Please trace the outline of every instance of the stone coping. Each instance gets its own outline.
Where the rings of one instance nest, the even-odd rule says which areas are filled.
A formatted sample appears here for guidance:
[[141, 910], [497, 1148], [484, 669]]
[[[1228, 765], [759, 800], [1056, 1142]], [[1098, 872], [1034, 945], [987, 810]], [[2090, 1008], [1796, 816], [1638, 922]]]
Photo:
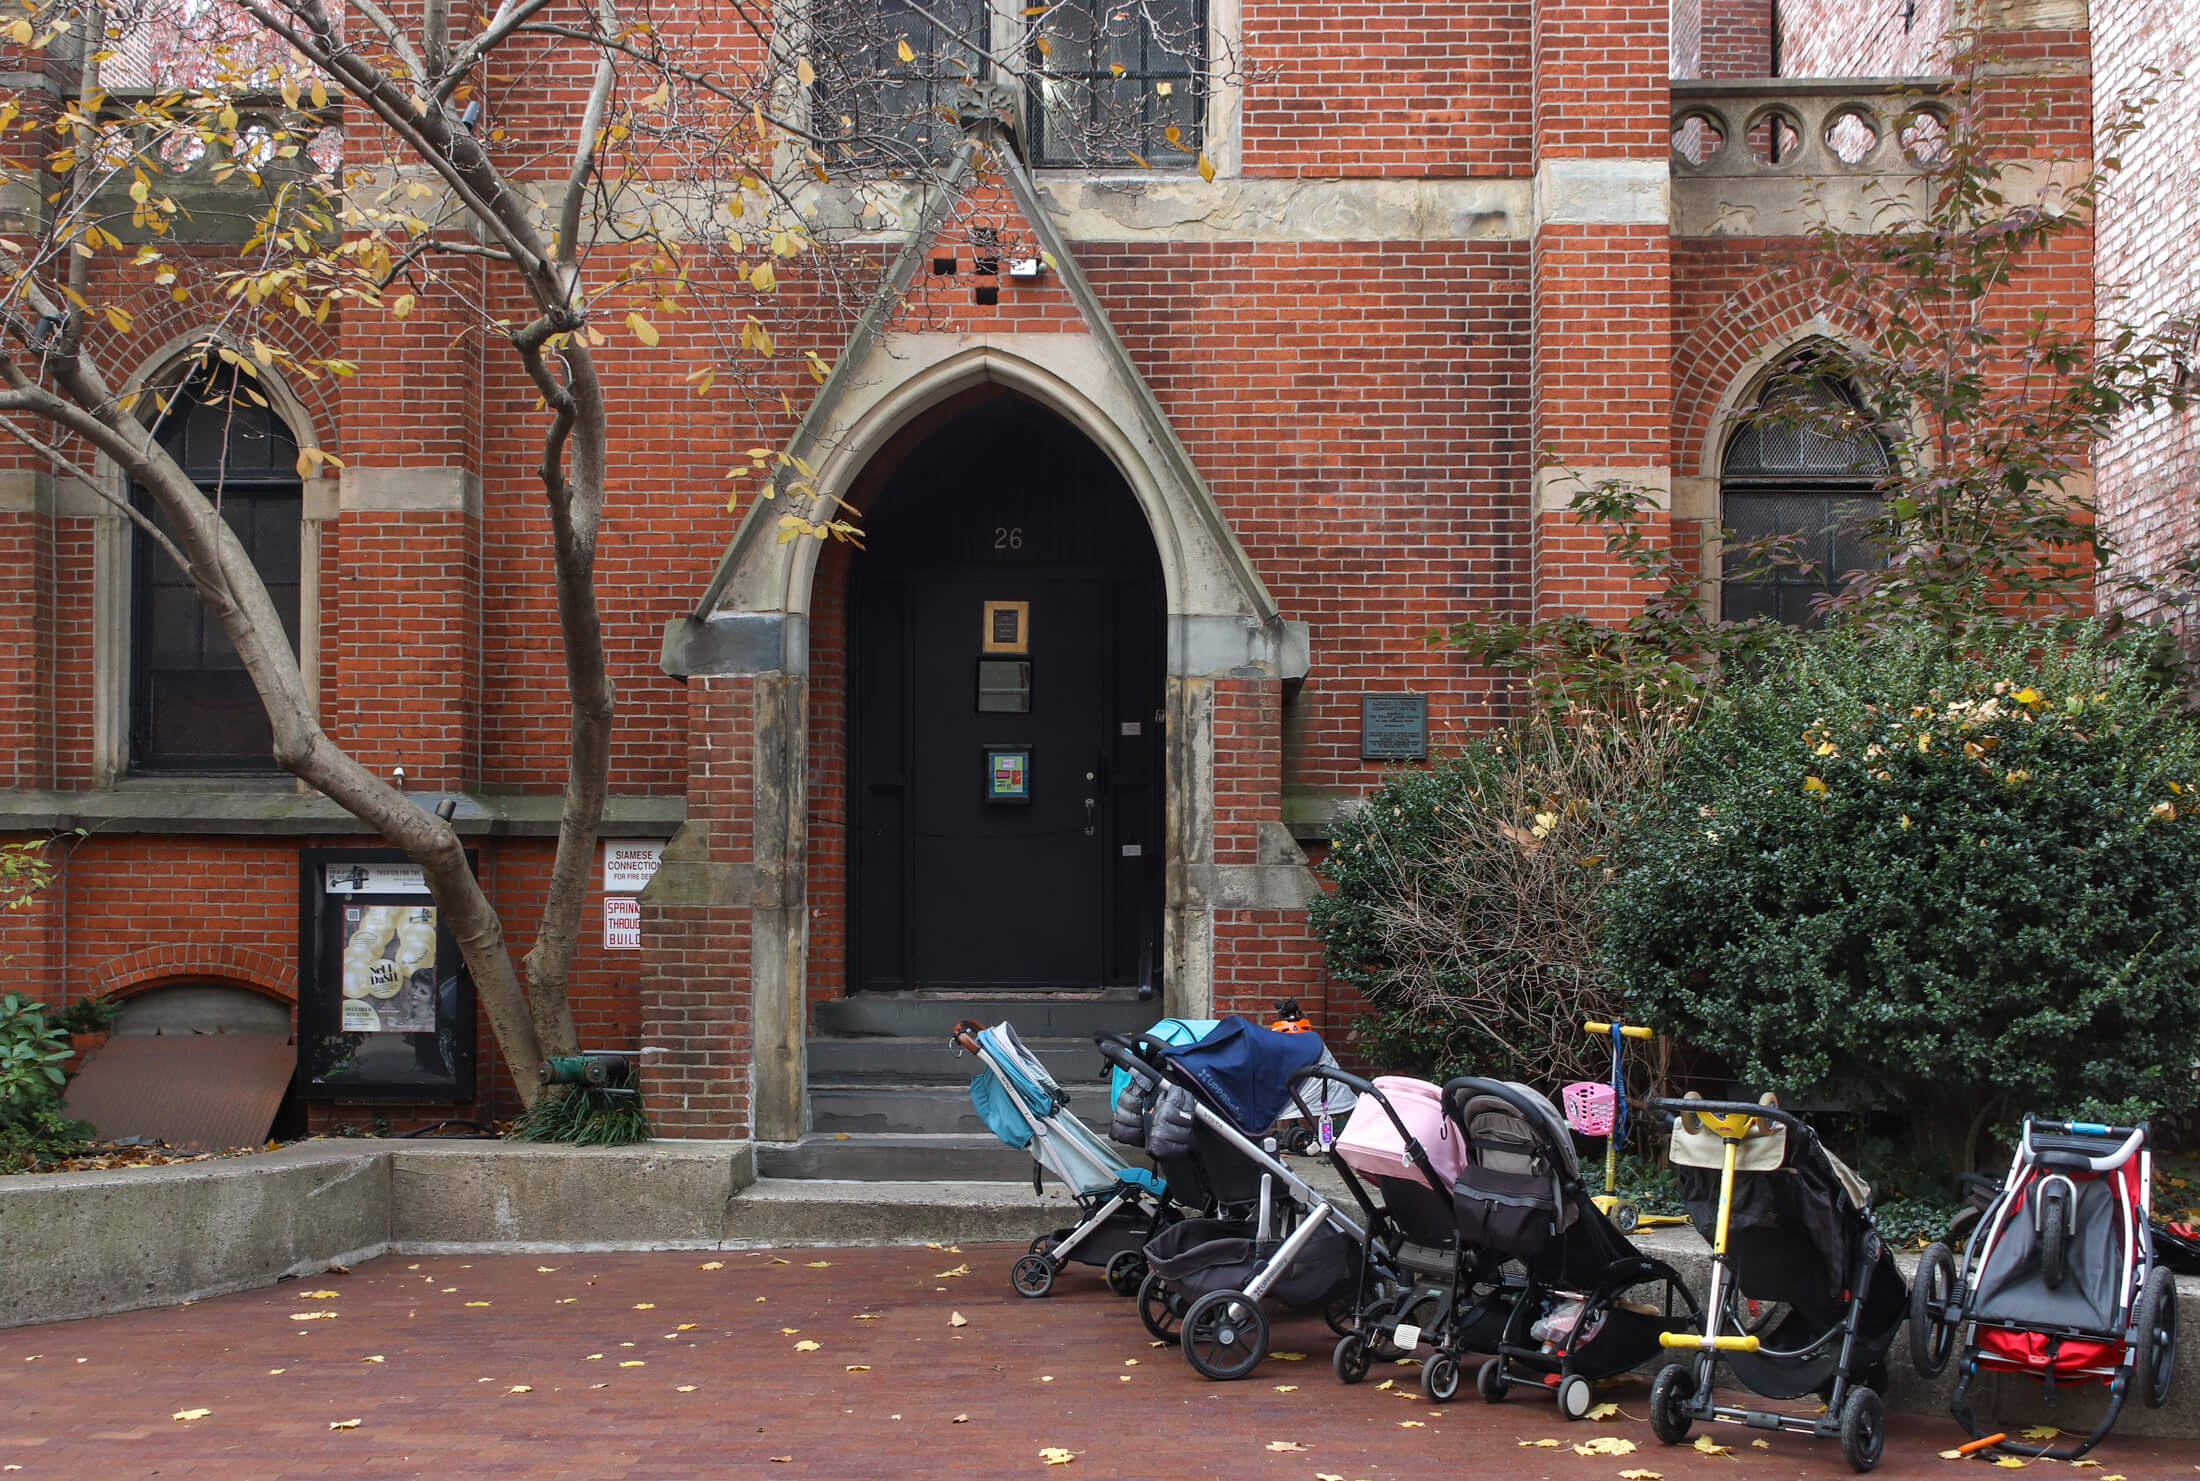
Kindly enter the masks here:
[[[135, 780], [113, 788], [72, 791], [0, 789], [0, 833], [67, 831], [80, 828], [96, 834], [247, 834], [273, 836], [363, 836], [373, 831], [328, 798], [282, 777], [193, 781]], [[421, 790], [410, 794], [425, 808], [446, 797], [458, 800], [453, 826], [465, 838], [556, 837], [563, 798], [557, 794], [452, 793]], [[669, 837], [686, 818], [685, 796], [618, 795], [607, 800], [602, 837]]]

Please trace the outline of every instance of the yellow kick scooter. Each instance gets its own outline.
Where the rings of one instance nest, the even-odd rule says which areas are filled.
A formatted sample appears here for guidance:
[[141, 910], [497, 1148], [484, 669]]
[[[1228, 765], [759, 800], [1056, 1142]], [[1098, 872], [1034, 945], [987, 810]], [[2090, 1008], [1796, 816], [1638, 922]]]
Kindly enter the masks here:
[[1627, 1107], [1623, 1066], [1623, 1039], [1653, 1039], [1653, 1031], [1649, 1027], [1590, 1021], [1582, 1026], [1591, 1037], [1608, 1037], [1612, 1045], [1612, 1068], [1609, 1083], [1579, 1082], [1565, 1086], [1561, 1094], [1567, 1121], [1585, 1136], [1604, 1136], [1607, 1140], [1604, 1193], [1592, 1200], [1623, 1234], [1639, 1228], [1688, 1223], [1686, 1217], [1642, 1214], [1633, 1199], [1621, 1196], [1617, 1189], [1617, 1153], [1627, 1125]]

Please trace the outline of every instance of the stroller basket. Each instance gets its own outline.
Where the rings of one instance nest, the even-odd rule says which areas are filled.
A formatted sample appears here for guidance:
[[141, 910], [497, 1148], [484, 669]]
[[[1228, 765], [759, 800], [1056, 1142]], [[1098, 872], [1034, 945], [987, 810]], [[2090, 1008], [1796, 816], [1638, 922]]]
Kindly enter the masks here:
[[[1263, 1267], [1276, 1241], [1263, 1248], [1249, 1223], [1233, 1220], [1185, 1219], [1163, 1231], [1146, 1246], [1146, 1264], [1188, 1302], [1215, 1291], [1241, 1289]], [[1331, 1225], [1317, 1231], [1266, 1295], [1284, 1306], [1304, 1308], [1318, 1305], [1356, 1282], [1361, 1255], [1357, 1243]]]

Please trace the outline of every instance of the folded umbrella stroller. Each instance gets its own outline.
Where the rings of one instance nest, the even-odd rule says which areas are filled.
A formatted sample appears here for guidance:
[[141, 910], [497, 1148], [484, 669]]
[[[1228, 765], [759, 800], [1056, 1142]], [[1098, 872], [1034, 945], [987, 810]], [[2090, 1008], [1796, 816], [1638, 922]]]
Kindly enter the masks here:
[[[1693, 1098], [1652, 1100], [1651, 1109], [1676, 1117], [1669, 1151], [1692, 1221], [1713, 1247], [1703, 1334], [1666, 1333], [1660, 1345], [1694, 1354], [1658, 1372], [1648, 1404], [1653, 1432], [1666, 1444], [1681, 1444], [1694, 1422], [1715, 1420], [1839, 1439], [1845, 1459], [1860, 1473], [1876, 1467], [1884, 1445], [1885, 1358], [1908, 1308], [1908, 1290], [1871, 1217], [1871, 1189], [1828, 1151], [1802, 1120], [1770, 1103], [1718, 1102]], [[1722, 1361], [1742, 1385], [1768, 1399], [1792, 1399], [1816, 1393], [1827, 1407], [1816, 1416], [1720, 1403], [1714, 1385]]]
[[1049, 1294], [1062, 1267], [1071, 1260], [1103, 1268], [1117, 1294], [1131, 1294], [1138, 1284], [1125, 1273], [1142, 1265], [1142, 1251], [1154, 1236], [1177, 1221], [1164, 1179], [1117, 1156], [1100, 1136], [1067, 1111], [1068, 1097], [1006, 1022], [987, 1028], [965, 1019], [952, 1033], [951, 1048], [975, 1056], [982, 1066], [969, 1085], [973, 1105], [994, 1135], [1011, 1147], [1029, 1150], [1034, 1158], [1033, 1184], [1039, 1188], [1042, 1169], [1067, 1186], [1083, 1218], [1074, 1227], [1039, 1237], [1011, 1269], [1011, 1282], [1020, 1295], [1039, 1298]]
[[[1444, 1086], [1443, 1104], [1463, 1154], [1447, 1200], [1462, 1258], [1477, 1261], [1479, 1282], [1462, 1267], [1461, 1283], [1480, 1292], [1427, 1334], [1437, 1348], [1421, 1365], [1420, 1383], [1427, 1399], [1447, 1403], [1458, 1391], [1463, 1356], [1477, 1349], [1494, 1353], [1477, 1372], [1477, 1390], [1486, 1402], [1501, 1402], [1515, 1386], [1530, 1383], [1553, 1396], [1563, 1417], [1579, 1420], [1593, 1407], [1593, 1382], [1631, 1369], [1659, 1354], [1661, 1334], [1701, 1327], [1692, 1293], [1672, 1266], [1640, 1254], [1616, 1228], [1583, 1184], [1570, 1130], [1548, 1098], [1521, 1083], [1462, 1076]], [[1506, 1261], [1517, 1264], [1525, 1280], [1494, 1279]], [[1421, 1333], [1399, 1334], [1396, 1344], [1409, 1350]], [[1655, 1305], [1643, 1299], [1649, 1286], [1660, 1286]]]
[[[1357, 1282], [1366, 1231], [1288, 1167], [1264, 1138], [1291, 1100], [1294, 1083], [1329, 1073], [1315, 1068], [1324, 1047], [1313, 1033], [1278, 1033], [1232, 1017], [1196, 1044], [1156, 1049], [1151, 1064], [1120, 1044], [1102, 1044], [1117, 1066], [1161, 1080], [1148, 1133], [1148, 1149], [1164, 1168], [1187, 1156], [1198, 1156], [1225, 1216], [1184, 1220], [1159, 1234], [1144, 1250], [1150, 1272], [1141, 1294], [1141, 1313], [1151, 1330], [1167, 1331], [1180, 1314], [1180, 1342], [1192, 1367], [1210, 1379], [1227, 1380], [1248, 1375], [1268, 1353], [1269, 1327], [1262, 1300], [1294, 1307], [1324, 1306]], [[1234, 1196], [1251, 1180], [1255, 1197], [1251, 1219], [1244, 1218]], [[1160, 1319], [1149, 1309], [1158, 1303], [1166, 1309]]]
[[1958, 1276], [1955, 1257], [1944, 1243], [1930, 1245], [1920, 1259], [1910, 1312], [1912, 1362], [1927, 1378], [1945, 1369], [1960, 1334], [1964, 1349], [1950, 1410], [1975, 1440], [1985, 1435], [1968, 1402], [1972, 1383], [1980, 1373], [2015, 1373], [2039, 1379], [2053, 1398], [2057, 1384], [2107, 1385], [2106, 1410], [2088, 1436], [2072, 1447], [2001, 1440], [1997, 1448], [2018, 1455], [2069, 1461], [2084, 1456], [2112, 1430], [2134, 1383], [2149, 1408], [2165, 1403], [2175, 1371], [2177, 1298], [2174, 1275], [2158, 1258], [2151, 1220], [2151, 1161], [2147, 1127], [2037, 1121], [2027, 1115], [2009, 1175], [1978, 1223]]

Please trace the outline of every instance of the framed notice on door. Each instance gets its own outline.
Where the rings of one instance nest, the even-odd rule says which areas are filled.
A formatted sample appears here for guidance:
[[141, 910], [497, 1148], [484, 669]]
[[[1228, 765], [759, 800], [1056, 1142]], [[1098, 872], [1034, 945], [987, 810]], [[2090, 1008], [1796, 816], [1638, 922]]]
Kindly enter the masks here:
[[983, 602], [982, 652], [989, 654], [1027, 654], [1030, 650], [1028, 627], [1029, 601], [990, 601]]
[[1029, 803], [1031, 799], [1031, 747], [1019, 746], [989, 746], [985, 748], [985, 766], [984, 799], [989, 803]]

